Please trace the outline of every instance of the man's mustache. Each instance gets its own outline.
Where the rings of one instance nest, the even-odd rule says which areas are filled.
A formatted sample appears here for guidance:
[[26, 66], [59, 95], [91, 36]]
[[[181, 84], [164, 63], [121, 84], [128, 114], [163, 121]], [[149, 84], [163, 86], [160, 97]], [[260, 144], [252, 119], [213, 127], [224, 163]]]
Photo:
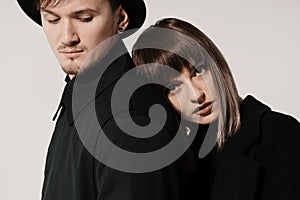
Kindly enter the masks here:
[[80, 51], [84, 51], [86, 48], [85, 47], [80, 45], [72, 46], [60, 45], [57, 49], [57, 51], [62, 52], [73, 52], [73, 51], [75, 52]]

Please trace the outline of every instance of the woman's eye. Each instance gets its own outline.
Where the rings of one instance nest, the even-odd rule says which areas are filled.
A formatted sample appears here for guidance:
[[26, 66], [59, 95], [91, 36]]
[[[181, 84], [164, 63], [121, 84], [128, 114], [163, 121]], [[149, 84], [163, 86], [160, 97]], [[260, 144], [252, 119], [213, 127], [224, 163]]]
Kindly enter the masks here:
[[175, 84], [171, 85], [168, 87], [169, 91], [169, 93], [176, 93], [180, 87], [180, 84]]
[[89, 22], [93, 20], [93, 17], [91, 16], [87, 17], [83, 17], [77, 18], [81, 21], [84, 22]]
[[195, 68], [194, 72], [194, 76], [202, 75], [206, 70], [206, 67], [197, 67], [199, 68]]

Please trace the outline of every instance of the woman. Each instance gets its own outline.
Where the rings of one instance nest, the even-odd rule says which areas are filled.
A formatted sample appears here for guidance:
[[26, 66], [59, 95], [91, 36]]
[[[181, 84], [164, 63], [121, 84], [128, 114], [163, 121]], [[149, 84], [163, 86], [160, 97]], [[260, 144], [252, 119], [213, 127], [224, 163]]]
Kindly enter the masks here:
[[[254, 199], [272, 200], [277, 199], [300, 199], [300, 148], [300, 123], [290, 116], [275, 112], [268, 107], [251, 96], [242, 99], [239, 95], [231, 72], [222, 54], [210, 39], [201, 31], [187, 22], [177, 19], [170, 18], [161, 20], [143, 32], [136, 42], [132, 53], [138, 72], [150, 80], [161, 84], [160, 88], [173, 107], [183, 119], [192, 124], [196, 123], [200, 125], [197, 135], [190, 148], [193, 156], [186, 165], [191, 170], [187, 170], [186, 179], [187, 184], [192, 183], [191, 194], [196, 190], [200, 193], [205, 192], [204, 198], [200, 197], [198, 199], [235, 199], [239, 200]], [[206, 146], [207, 141], [215, 136], [211, 131], [205, 132], [212, 124], [217, 124], [215, 143], [217, 144], [204, 159], [199, 159], [196, 152], [200, 150], [200, 146]], [[187, 127], [187, 134], [191, 131]], [[202, 170], [208, 170], [207, 174]]]

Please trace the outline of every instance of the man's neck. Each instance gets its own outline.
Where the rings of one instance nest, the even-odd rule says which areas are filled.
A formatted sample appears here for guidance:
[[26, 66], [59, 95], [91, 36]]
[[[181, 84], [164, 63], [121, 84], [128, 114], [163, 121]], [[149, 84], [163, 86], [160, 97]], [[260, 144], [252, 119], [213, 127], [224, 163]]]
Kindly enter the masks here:
[[68, 75], [71, 81], [76, 75], [72, 74], [68, 74]]

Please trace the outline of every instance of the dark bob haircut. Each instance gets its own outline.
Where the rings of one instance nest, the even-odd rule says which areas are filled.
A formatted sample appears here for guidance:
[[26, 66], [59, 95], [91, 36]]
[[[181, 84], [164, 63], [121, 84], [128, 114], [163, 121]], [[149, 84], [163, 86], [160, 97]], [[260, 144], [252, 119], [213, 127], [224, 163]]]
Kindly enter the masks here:
[[[142, 33], [134, 45], [132, 53], [133, 59], [139, 73], [151, 81], [162, 80], [166, 82], [178, 76], [178, 73], [174, 73], [174, 69], [179, 72], [182, 72], [183, 68], [190, 70], [194, 68], [206, 66], [210, 71], [216, 87], [218, 90], [217, 95], [220, 100], [220, 105], [222, 112], [219, 116], [219, 132], [217, 138], [218, 146], [221, 148], [226, 140], [231, 136], [237, 132], [240, 126], [240, 115], [239, 108], [241, 101], [231, 72], [225, 59], [222, 54], [216, 46], [204, 33], [194, 26], [187, 22], [178, 19], [168, 18], [167, 19], [159, 20], [156, 24], [151, 26]], [[162, 68], [161, 65], [170, 66], [169, 72]], [[138, 67], [148, 63], [152, 63], [146, 67]]]

